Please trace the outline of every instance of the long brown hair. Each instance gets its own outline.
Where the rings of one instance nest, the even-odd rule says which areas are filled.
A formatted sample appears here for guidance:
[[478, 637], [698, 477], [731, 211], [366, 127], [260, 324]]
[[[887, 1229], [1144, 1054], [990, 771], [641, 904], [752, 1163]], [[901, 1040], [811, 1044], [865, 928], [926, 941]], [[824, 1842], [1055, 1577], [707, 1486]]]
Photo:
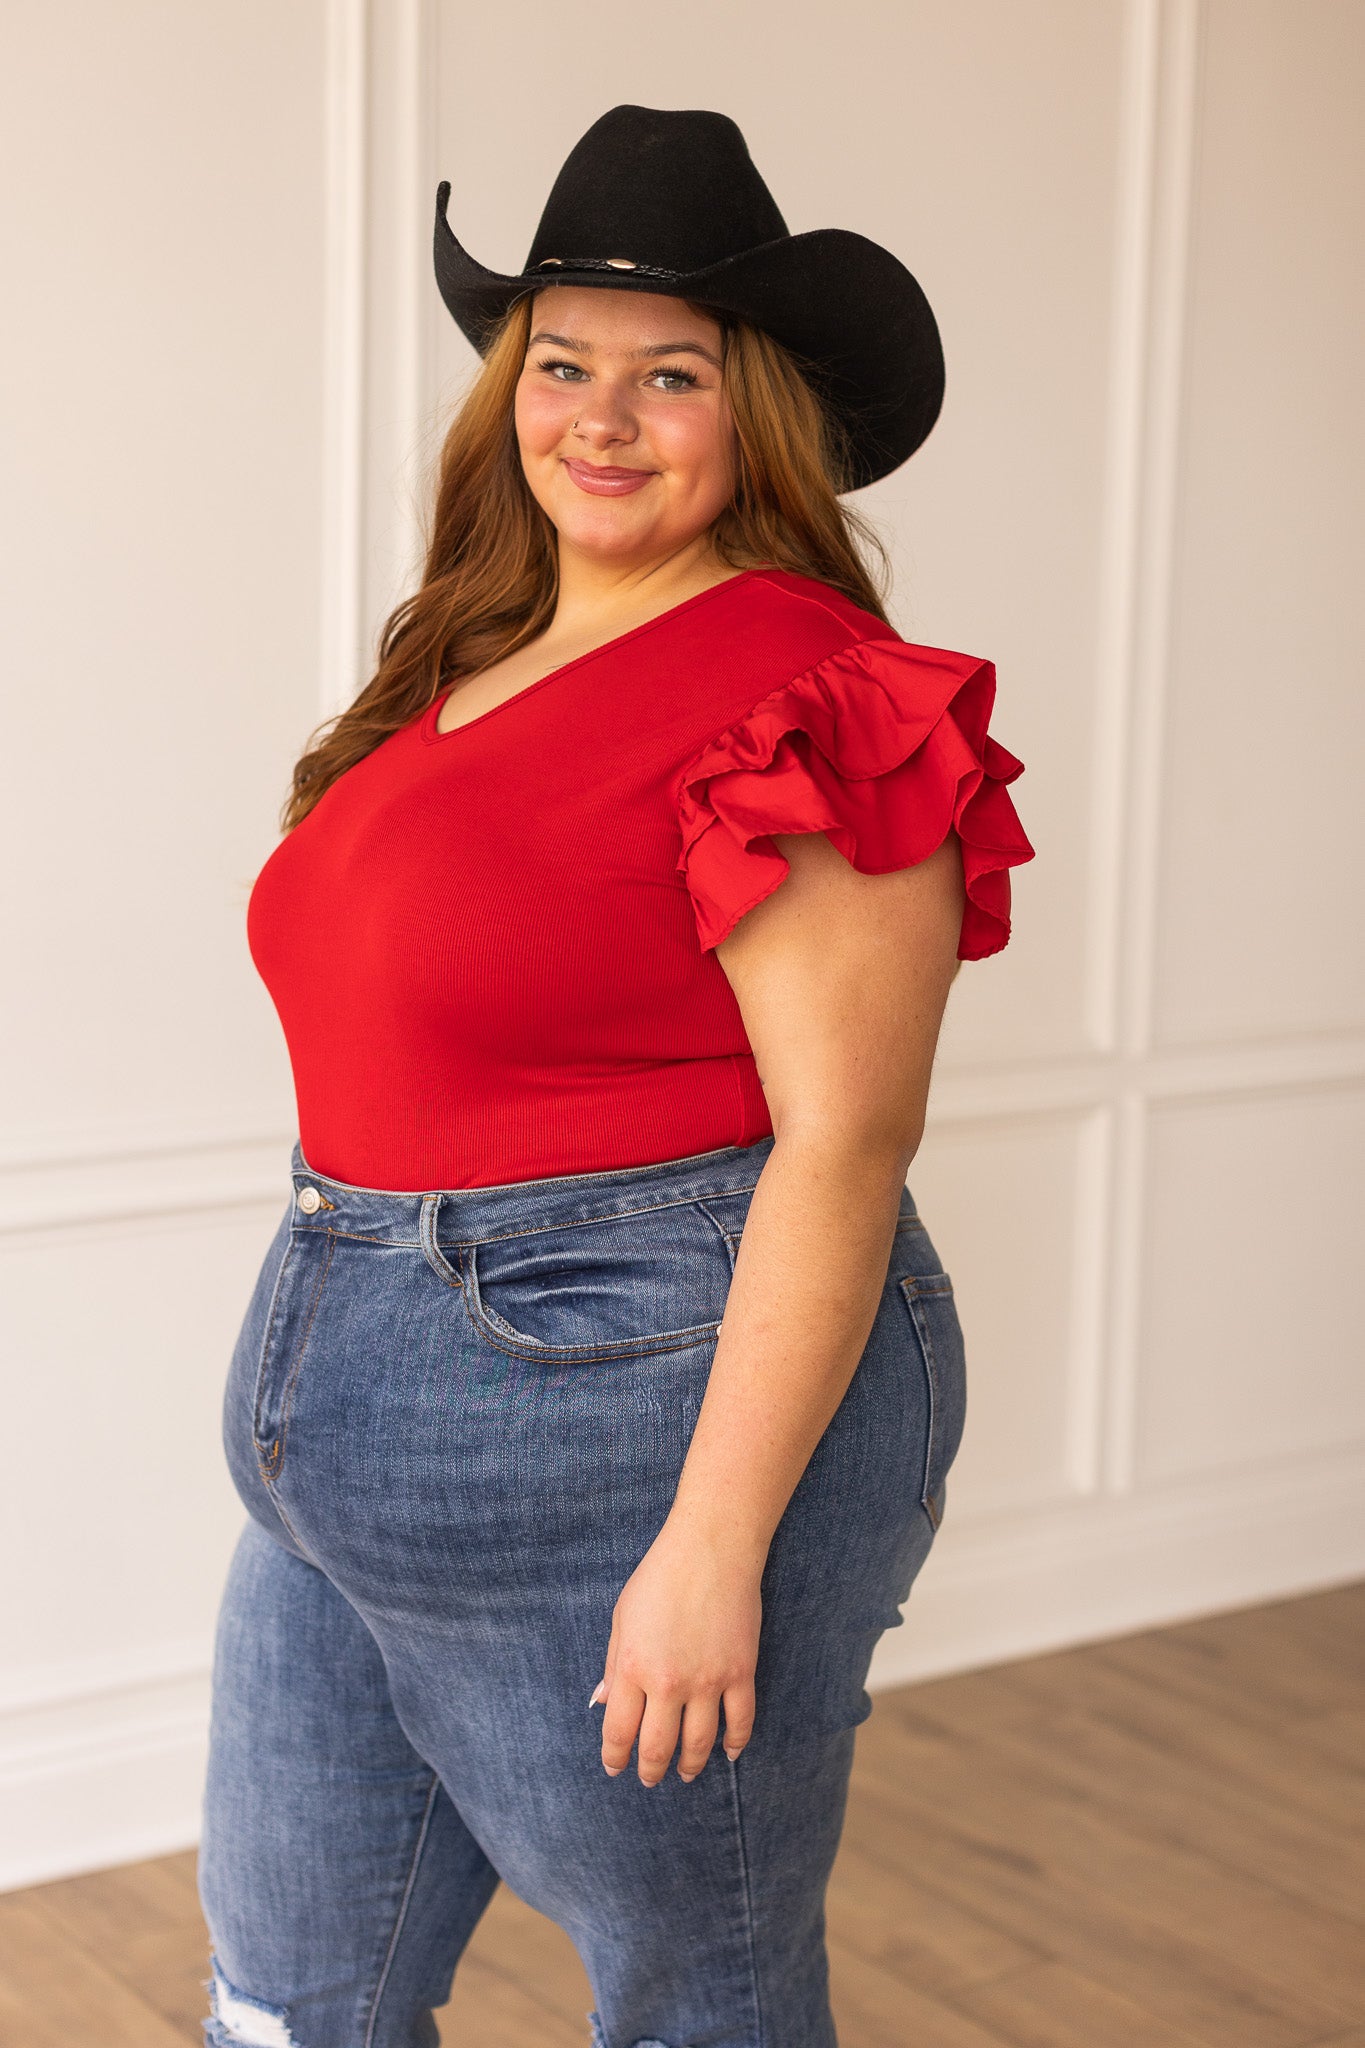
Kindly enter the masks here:
[[[374, 676], [349, 706], [316, 729], [297, 764], [280, 820], [286, 833], [304, 817], [337, 778], [422, 710], [455, 678], [473, 675], [540, 635], [553, 619], [557, 590], [556, 534], [525, 481], [515, 436], [514, 397], [527, 349], [534, 295], [526, 293], [509, 308], [446, 435], [441, 452], [430, 535], [420, 587], [393, 611], [382, 630]], [[834, 416], [817, 396], [812, 374], [793, 354], [758, 328], [696, 306], [723, 327], [723, 383], [737, 431], [736, 481], [731, 501], [713, 524], [712, 543], [719, 557], [736, 570], [770, 566], [823, 581], [884, 622], [890, 571], [885, 550], [871, 525], [839, 497], [848, 473], [846, 443]]]

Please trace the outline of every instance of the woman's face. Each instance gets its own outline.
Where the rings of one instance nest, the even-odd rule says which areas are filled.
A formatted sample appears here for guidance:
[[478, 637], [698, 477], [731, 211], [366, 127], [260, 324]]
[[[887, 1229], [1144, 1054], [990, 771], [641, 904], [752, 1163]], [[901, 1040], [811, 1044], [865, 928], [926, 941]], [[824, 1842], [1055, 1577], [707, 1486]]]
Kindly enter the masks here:
[[586, 555], [628, 564], [670, 555], [705, 531], [731, 499], [736, 437], [722, 385], [720, 325], [672, 296], [563, 285], [536, 293], [528, 348], [515, 396], [515, 421], [523, 469], [532, 493], [565, 542]]

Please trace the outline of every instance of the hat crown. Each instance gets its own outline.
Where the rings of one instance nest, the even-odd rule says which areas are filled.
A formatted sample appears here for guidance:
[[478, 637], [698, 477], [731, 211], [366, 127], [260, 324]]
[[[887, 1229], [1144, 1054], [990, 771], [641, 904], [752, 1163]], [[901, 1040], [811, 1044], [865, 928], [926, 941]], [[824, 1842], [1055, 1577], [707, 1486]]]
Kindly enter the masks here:
[[[727, 116], [707, 110], [659, 110], [624, 104], [609, 110], [590, 127], [567, 157], [546, 202], [523, 274], [532, 273], [548, 259], [625, 260], [680, 273], [696, 271], [788, 234], [786, 223], [751, 158], [740, 128]], [[554, 265], [546, 265], [547, 282], [554, 274]]]

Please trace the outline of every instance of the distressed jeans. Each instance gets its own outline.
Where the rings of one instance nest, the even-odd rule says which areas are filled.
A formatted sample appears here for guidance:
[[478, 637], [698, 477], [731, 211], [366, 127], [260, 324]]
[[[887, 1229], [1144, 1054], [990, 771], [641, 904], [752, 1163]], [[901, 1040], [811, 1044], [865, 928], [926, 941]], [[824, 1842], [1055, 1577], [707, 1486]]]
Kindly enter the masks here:
[[214, 1947], [212, 2048], [432, 2048], [457, 1961], [500, 1879], [571, 1935], [592, 1984], [594, 2048], [832, 2048], [823, 1898], [843, 1819], [855, 1729], [870, 1710], [864, 1682], [878, 1636], [895, 1623], [938, 1526], [966, 1409], [963, 1346], [950, 1284], [907, 1190], [871, 1337], [779, 1525], [764, 1569], [755, 1733], [734, 1765], [718, 1746], [695, 1782], [606, 1776], [600, 1761], [600, 1711], [590, 1710], [618, 1593], [666, 1519], [703, 1395], [751, 1195], [774, 1139], [640, 1167], [449, 1192], [381, 1192], [319, 1176], [294, 1147], [291, 1195], [246, 1311], [225, 1391], [225, 1451], [249, 1518], [229, 1574], [218, 1629], [199, 1888]]

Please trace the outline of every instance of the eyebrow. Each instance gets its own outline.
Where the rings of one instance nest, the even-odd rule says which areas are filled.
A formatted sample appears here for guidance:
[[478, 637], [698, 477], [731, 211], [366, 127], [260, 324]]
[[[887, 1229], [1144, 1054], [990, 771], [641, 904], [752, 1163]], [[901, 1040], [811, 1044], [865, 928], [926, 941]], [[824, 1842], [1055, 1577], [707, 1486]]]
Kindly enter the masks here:
[[[656, 357], [686, 353], [696, 354], [718, 369], [722, 367], [718, 358], [703, 346], [691, 340], [679, 340], [649, 345], [635, 352], [642, 357]], [[585, 341], [543, 330], [532, 335], [528, 347], [544, 342], [585, 354], [592, 354], [592, 345]]]

